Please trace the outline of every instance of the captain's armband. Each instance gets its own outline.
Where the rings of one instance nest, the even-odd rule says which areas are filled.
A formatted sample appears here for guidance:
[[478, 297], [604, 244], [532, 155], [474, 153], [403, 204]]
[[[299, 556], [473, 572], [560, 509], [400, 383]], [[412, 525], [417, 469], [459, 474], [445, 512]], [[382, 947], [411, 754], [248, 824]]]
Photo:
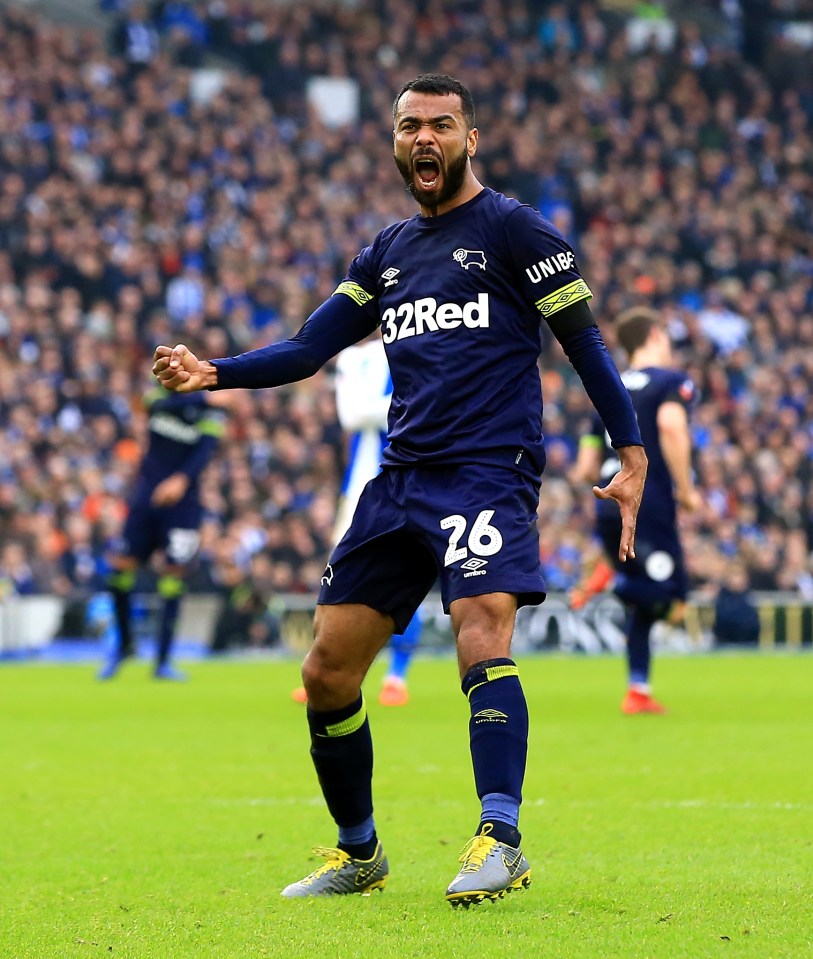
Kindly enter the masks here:
[[343, 294], [351, 298], [358, 306], [362, 307], [374, 299], [374, 295], [369, 293], [355, 282], [345, 280], [339, 284], [333, 294]]
[[582, 301], [589, 300], [593, 295], [587, 283], [582, 279], [578, 279], [548, 295], [536, 301], [535, 305], [540, 314], [546, 319], [566, 308]]

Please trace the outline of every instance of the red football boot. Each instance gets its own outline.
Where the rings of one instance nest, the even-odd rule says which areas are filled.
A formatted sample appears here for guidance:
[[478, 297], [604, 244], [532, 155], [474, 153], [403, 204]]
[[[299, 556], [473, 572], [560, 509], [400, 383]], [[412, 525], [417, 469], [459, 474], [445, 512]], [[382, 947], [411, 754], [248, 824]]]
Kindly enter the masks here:
[[649, 693], [640, 691], [636, 689], [629, 689], [622, 702], [621, 707], [622, 713], [629, 715], [645, 713], [658, 714], [664, 714], [667, 712], [666, 708], [652, 697]]

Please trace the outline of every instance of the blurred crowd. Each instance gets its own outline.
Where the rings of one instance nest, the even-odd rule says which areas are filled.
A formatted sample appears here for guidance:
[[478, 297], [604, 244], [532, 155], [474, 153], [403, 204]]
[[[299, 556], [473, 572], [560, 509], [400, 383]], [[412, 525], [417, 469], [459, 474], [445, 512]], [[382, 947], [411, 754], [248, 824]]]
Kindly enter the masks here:
[[[474, 167], [482, 182], [540, 208], [574, 243], [606, 341], [614, 347], [612, 316], [632, 304], [656, 305], [701, 396], [693, 415], [697, 480], [706, 505], [682, 522], [693, 584], [707, 590], [725, 582], [734, 559], [745, 568], [749, 588], [790, 590], [813, 597], [813, 74], [808, 35], [788, 18], [810, 14], [802, 1], [674, 5], [516, 0], [363, 0], [273, 4], [260, 0], [209, 0], [154, 3], [102, 0], [111, 26], [107, 35], [52, 25], [11, 5], [0, 12], [0, 579], [6, 592], [70, 594], [95, 589], [104, 575], [105, 553], [121, 527], [127, 493], [146, 435], [141, 403], [155, 343], [182, 341], [209, 357], [235, 353], [290, 335], [335, 287], [355, 253], [387, 224], [416, 212], [391, 161], [391, 98], [404, 81], [423, 71], [452, 73], [473, 88], [481, 140]], [[207, 518], [192, 587], [208, 591], [248, 583], [262, 595], [314, 590], [328, 552], [344, 453], [332, 396], [332, 364], [311, 380], [286, 389], [233, 393], [228, 435], [202, 483]], [[548, 342], [542, 360], [549, 465], [540, 503], [542, 555], [552, 590], [572, 587], [591, 538], [592, 495], [566, 479], [591, 407], [555, 342]], [[338, 126], [309, 99], [311, 77], [357, 82], [358, 119]]]

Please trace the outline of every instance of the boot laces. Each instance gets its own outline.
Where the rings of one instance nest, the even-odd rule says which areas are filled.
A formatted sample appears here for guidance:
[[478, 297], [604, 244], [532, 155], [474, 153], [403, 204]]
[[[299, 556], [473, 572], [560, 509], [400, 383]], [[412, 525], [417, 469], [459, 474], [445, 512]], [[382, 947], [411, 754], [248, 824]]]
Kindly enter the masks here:
[[317, 879], [324, 875], [331, 870], [338, 872], [341, 868], [349, 862], [351, 857], [345, 851], [335, 848], [317, 846], [312, 848], [312, 852], [316, 855], [324, 857], [326, 861], [319, 867], [302, 881], [303, 884], [310, 885]]
[[488, 856], [497, 843], [489, 834], [493, 828], [491, 824], [487, 823], [483, 827], [480, 833], [471, 838], [462, 851], [459, 860], [463, 864], [461, 873], [473, 873], [479, 871]]

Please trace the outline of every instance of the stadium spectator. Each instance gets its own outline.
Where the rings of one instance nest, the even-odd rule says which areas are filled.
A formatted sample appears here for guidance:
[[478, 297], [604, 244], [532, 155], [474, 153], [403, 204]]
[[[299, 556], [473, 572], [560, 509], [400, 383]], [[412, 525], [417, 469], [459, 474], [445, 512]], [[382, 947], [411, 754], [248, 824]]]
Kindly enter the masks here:
[[146, 69], [159, 53], [160, 45], [158, 32], [150, 20], [146, 3], [136, 0], [127, 6], [126, 10], [112, 37], [113, 50], [122, 57], [128, 66], [130, 79], [134, 78], [141, 70]]
[[36, 585], [33, 571], [26, 558], [26, 554], [22, 544], [18, 542], [12, 541], [4, 544], [0, 550], [0, 595], [28, 595], [36, 592]]
[[229, 553], [225, 551], [218, 586], [223, 596], [223, 602], [213, 625], [209, 648], [212, 653], [223, 653], [235, 648], [242, 649], [247, 647], [255, 649], [274, 647], [280, 643], [279, 605], [280, 601], [275, 595], [273, 572], [268, 555], [258, 552], [251, 558], [248, 576], [237, 565]]
[[714, 605], [713, 637], [718, 645], [754, 645], [758, 642], [760, 630], [760, 620], [748, 587], [748, 571], [742, 562], [736, 561], [728, 564], [725, 580], [718, 589]]

